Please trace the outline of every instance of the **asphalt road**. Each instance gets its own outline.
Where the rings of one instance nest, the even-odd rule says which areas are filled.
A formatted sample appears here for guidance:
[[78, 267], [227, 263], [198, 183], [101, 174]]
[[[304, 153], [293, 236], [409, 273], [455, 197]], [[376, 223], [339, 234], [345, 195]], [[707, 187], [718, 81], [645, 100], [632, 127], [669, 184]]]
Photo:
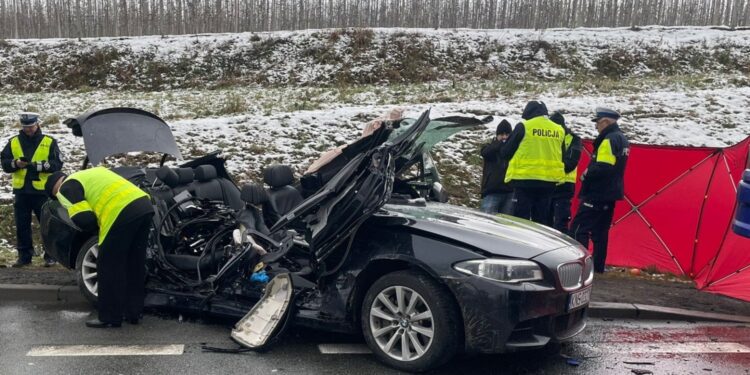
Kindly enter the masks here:
[[[126, 325], [119, 329], [97, 330], [83, 326], [91, 310], [85, 305], [0, 301], [0, 374], [240, 374], [374, 374], [397, 373], [379, 364], [370, 354], [353, 354], [367, 350], [360, 339], [311, 331], [293, 332], [269, 352], [236, 354], [207, 353], [201, 350], [201, 343], [226, 347], [235, 346], [229, 338], [230, 324], [181, 318], [176, 315], [147, 314], [142, 324], [136, 326]], [[750, 367], [750, 325], [718, 323], [687, 323], [656, 321], [632, 321], [591, 319], [588, 328], [572, 342], [564, 345], [560, 353], [539, 351], [529, 353], [460, 358], [435, 373], [449, 374], [627, 374], [652, 372], [658, 374], [748, 374]], [[128, 354], [140, 351], [140, 355], [110, 355], [113, 351]]]

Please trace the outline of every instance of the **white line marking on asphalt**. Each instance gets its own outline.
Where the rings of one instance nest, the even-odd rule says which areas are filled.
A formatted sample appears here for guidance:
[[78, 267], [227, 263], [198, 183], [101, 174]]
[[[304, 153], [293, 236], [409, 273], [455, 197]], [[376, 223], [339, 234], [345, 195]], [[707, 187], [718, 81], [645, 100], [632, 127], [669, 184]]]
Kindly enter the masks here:
[[32, 348], [27, 354], [27, 356], [37, 357], [38, 356], [141, 356], [164, 355], [182, 355], [184, 350], [184, 345], [52, 345], [48, 346], [40, 346]]
[[604, 348], [602, 344], [597, 344], [595, 349], [592, 344], [592, 349], [603, 351], [626, 353], [672, 353], [676, 354], [685, 353], [750, 353], [750, 347], [744, 345], [739, 343], [731, 342], [656, 342], [652, 343], [608, 343]]
[[319, 344], [318, 347], [321, 354], [372, 354], [371, 350], [364, 344]]

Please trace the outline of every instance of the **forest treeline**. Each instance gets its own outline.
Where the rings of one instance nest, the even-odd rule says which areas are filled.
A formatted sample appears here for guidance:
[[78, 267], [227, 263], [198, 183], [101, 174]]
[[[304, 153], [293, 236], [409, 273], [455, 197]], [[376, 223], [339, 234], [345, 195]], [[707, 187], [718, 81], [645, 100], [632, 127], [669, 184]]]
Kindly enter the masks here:
[[453, 28], [495, 29], [500, 28], [617, 27], [646, 25], [687, 26], [721, 25], [735, 27], [750, 25], [750, 0], [138, 0], [0, 0], [0, 38], [63, 38], [181, 34], [361, 27]]

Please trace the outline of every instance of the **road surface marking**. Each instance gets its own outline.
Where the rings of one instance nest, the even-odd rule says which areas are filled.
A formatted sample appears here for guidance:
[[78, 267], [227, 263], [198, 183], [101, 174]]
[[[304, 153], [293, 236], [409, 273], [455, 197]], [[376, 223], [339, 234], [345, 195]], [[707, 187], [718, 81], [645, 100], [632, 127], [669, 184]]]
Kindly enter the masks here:
[[364, 344], [347, 344], [319, 344], [318, 347], [321, 354], [372, 354], [371, 350]]
[[654, 342], [652, 343], [600, 343], [592, 345], [592, 349], [603, 351], [613, 351], [623, 353], [674, 353], [678, 354], [683, 353], [750, 353], [750, 347], [744, 345], [739, 343], [731, 342]]
[[163, 355], [182, 355], [184, 350], [184, 345], [52, 345], [48, 346], [38, 346], [31, 349], [26, 356], [38, 357], [36, 356], [140, 356]]

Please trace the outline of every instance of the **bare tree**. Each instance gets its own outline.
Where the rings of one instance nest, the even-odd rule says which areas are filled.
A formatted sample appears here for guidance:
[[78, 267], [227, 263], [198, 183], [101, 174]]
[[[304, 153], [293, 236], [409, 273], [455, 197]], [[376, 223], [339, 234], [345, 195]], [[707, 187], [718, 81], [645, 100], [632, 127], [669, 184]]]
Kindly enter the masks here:
[[503, 28], [597, 27], [631, 26], [656, 24], [667, 25], [726, 25], [732, 27], [750, 26], [750, 0], [141, 0], [137, 1], [117, 0], [0, 0], [0, 38], [89, 37], [104, 36], [259, 31], [316, 28], [362, 27]]

